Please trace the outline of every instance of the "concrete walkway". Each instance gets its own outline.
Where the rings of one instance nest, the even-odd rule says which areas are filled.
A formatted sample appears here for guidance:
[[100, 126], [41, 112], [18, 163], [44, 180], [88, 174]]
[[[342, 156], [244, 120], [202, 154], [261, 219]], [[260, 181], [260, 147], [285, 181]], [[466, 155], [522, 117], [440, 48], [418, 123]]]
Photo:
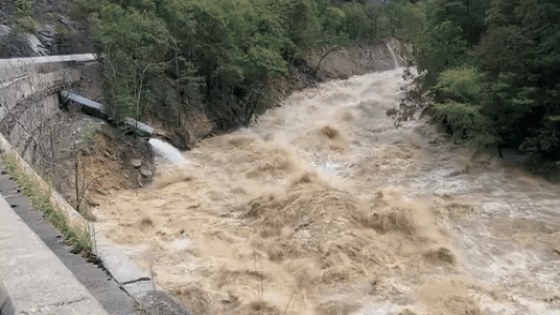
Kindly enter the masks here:
[[[9, 306], [10, 302], [6, 303], [0, 314], [14, 314], [81, 314], [104, 315], [108, 314], [101, 305], [52, 252], [38, 236], [30, 229], [12, 209], [4, 198], [0, 196], [0, 276], [3, 281], [5, 290], [9, 295], [13, 308]], [[3, 299], [0, 295], [0, 307]]]

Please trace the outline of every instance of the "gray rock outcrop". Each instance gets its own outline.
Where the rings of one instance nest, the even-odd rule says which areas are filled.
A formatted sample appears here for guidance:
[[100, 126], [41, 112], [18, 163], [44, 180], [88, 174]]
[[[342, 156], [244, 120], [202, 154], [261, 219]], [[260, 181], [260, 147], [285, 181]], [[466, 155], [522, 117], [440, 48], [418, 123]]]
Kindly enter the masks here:
[[46, 24], [44, 24], [39, 27], [38, 32], [37, 38], [39, 39], [45, 49], [46, 49], [50, 52], [52, 52], [54, 47], [56, 44], [56, 30], [54, 26]]
[[0, 40], [2, 40], [11, 32], [11, 28], [9, 26], [5, 25], [0, 25]]
[[35, 35], [27, 33], [25, 33], [24, 36], [25, 39], [27, 44], [32, 51], [33, 52], [33, 56], [44, 56], [49, 55], [49, 51], [48, 50]]

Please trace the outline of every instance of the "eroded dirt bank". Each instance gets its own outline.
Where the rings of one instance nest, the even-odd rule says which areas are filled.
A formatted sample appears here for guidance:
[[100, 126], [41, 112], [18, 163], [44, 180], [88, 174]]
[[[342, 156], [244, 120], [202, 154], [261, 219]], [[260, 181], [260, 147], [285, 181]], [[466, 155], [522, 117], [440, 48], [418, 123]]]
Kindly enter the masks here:
[[191, 151], [184, 153], [185, 163], [171, 166], [160, 165], [158, 178], [151, 186], [136, 190], [107, 191], [98, 197], [96, 230], [121, 246], [136, 249], [138, 265], [154, 272], [156, 285], [172, 292], [195, 314], [398, 314], [408, 309], [419, 314], [469, 315], [476, 314], [558, 314], [560, 310], [560, 249], [559, 188], [505, 165], [497, 158], [485, 153], [450, 146], [445, 138], [423, 122], [410, 122], [396, 129], [385, 112], [398, 104], [403, 84], [401, 69], [330, 82], [294, 94], [285, 100], [283, 106], [268, 112], [249, 128], [202, 141]]

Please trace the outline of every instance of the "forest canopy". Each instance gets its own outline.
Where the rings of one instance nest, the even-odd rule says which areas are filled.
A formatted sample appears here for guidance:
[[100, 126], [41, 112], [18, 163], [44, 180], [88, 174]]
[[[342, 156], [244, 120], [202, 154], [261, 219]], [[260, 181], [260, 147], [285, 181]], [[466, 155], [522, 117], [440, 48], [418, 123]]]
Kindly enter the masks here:
[[560, 4], [553, 0], [435, 0], [427, 2], [425, 28], [413, 41], [418, 68], [422, 71], [422, 83], [424, 90], [430, 92], [436, 103], [435, 107], [456, 137], [469, 144], [489, 146], [508, 147], [541, 154], [554, 159], [560, 159]]
[[354, 0], [84, 0], [74, 0], [78, 7], [94, 21], [94, 35], [97, 46], [105, 55], [105, 100], [116, 118], [132, 116], [142, 119], [145, 115], [166, 117], [168, 124], [180, 126], [185, 110], [196, 105], [204, 110], [221, 131], [249, 123], [256, 113], [274, 100], [275, 95], [270, 83], [279, 76], [285, 76], [304, 63], [305, 50], [310, 47], [340, 45], [353, 43], [368, 44], [387, 37], [397, 37], [413, 46], [414, 60], [419, 70], [422, 89], [433, 98], [435, 111], [460, 143], [477, 146], [510, 147], [543, 154], [554, 159], [560, 159], [560, 5], [554, 0]]
[[141, 119], [146, 115], [177, 118], [169, 123], [179, 126], [181, 122], [180, 113], [193, 106], [202, 106], [221, 131], [248, 124], [258, 110], [274, 99], [274, 93], [269, 82], [277, 76], [287, 75], [291, 68], [302, 65], [307, 47], [356, 43], [368, 44], [387, 36], [405, 36], [408, 30], [417, 28], [417, 17], [422, 11], [407, 1], [373, 1], [351, 2], [323, 0], [84, 0], [74, 0], [77, 7], [94, 21], [94, 36], [97, 48], [105, 54], [105, 101], [117, 120], [130, 115]]

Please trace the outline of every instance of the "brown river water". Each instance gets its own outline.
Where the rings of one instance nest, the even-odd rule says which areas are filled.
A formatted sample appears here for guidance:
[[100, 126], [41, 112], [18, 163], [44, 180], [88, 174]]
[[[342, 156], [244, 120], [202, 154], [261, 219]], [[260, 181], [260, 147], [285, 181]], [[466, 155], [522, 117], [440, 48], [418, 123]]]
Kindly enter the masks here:
[[318, 87], [294, 93], [279, 107], [269, 111], [248, 128], [203, 140], [192, 150], [182, 154], [184, 161], [175, 164], [160, 162], [158, 179], [150, 186], [136, 191], [115, 191], [103, 198], [95, 211], [98, 221], [96, 229], [118, 245], [136, 251], [138, 266], [154, 273], [156, 286], [171, 292], [196, 314], [333, 314], [395, 315], [408, 310], [417, 314], [466, 315], [560, 314], [560, 188], [517, 168], [514, 162], [502, 160], [493, 154], [453, 145], [432, 126], [420, 119], [406, 123], [397, 129], [385, 112], [398, 104], [408, 83], [402, 78], [403, 68], [324, 83]]

